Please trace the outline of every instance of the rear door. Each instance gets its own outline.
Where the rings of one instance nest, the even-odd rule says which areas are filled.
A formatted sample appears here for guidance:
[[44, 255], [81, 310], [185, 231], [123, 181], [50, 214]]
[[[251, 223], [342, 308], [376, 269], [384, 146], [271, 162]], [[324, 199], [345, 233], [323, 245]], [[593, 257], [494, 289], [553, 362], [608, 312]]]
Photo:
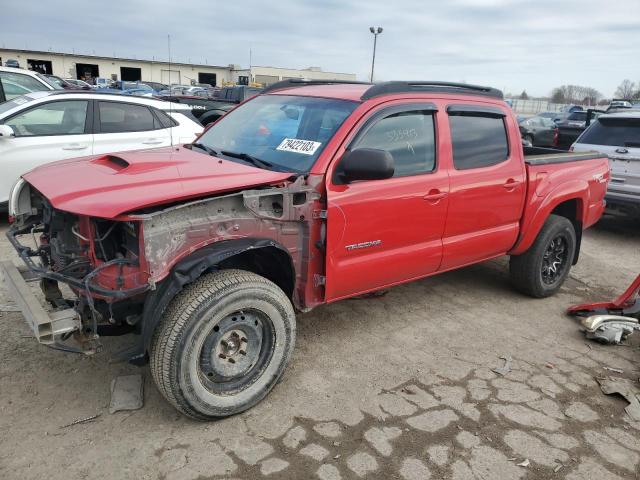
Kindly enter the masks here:
[[519, 231], [519, 223], [523, 210], [525, 191], [525, 171], [521, 147], [517, 141], [517, 135], [507, 135], [518, 130], [512, 119], [503, 109], [496, 106], [476, 104], [449, 104], [447, 109], [451, 139], [453, 167], [450, 171], [450, 187], [448, 215], [443, 238], [443, 258], [441, 270], [446, 270], [503, 254], [514, 245]]
[[0, 168], [2, 172], [0, 179], [0, 202], [7, 201], [10, 188], [20, 175], [42, 164], [64, 159], [88, 155], [92, 154], [91, 116], [90, 112], [91, 102], [87, 100], [66, 100], [43, 103], [13, 115], [2, 121], [3, 124], [12, 127], [16, 137], [0, 137]]
[[608, 155], [611, 169], [611, 178], [608, 189], [608, 196], [640, 204], [640, 116], [634, 118], [625, 114], [617, 115], [601, 116], [583, 133], [574, 146], [574, 151], [596, 151]]
[[168, 146], [171, 142], [169, 128], [166, 128], [148, 106], [139, 104], [101, 100], [97, 100], [96, 104], [94, 154], [102, 154], [121, 151], [135, 150]]
[[437, 271], [442, 258], [442, 236], [447, 211], [449, 183], [447, 170], [438, 161], [436, 151], [436, 113], [434, 104], [406, 104], [380, 108], [359, 123], [355, 137], [349, 142], [348, 149], [367, 148], [386, 150], [393, 155], [395, 167], [395, 177], [383, 180], [363, 181], [341, 184], [334, 178], [327, 181], [328, 198], [327, 235], [326, 297], [329, 301], [421, 277]]

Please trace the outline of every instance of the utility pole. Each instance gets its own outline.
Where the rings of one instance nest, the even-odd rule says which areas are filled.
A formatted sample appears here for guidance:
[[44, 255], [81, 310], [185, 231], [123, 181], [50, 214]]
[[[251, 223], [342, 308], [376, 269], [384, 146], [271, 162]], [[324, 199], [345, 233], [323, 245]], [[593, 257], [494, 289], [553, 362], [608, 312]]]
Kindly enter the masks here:
[[383, 28], [381, 27], [375, 27], [374, 29], [373, 25], [371, 28], [370, 26], [370, 31], [374, 36], [373, 54], [372, 61], [370, 80], [370, 82], [373, 82], [374, 74], [375, 59], [376, 51], [377, 40], [377, 36], [383, 32]]

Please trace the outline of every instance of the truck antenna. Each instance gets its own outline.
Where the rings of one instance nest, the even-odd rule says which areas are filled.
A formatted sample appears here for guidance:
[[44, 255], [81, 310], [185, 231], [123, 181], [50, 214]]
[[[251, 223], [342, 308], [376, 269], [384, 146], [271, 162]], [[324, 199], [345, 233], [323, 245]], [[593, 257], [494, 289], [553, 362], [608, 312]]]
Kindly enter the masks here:
[[171, 80], [172, 69], [171, 56], [171, 39], [170, 34], [167, 35], [168, 43], [168, 53], [169, 73], [168, 77], [169, 81], [169, 115], [171, 118], [171, 122], [169, 130], [170, 136], [170, 144], [172, 150], [173, 148], [173, 124], [174, 122], [172, 114], [172, 104], [171, 95], [172, 91]]

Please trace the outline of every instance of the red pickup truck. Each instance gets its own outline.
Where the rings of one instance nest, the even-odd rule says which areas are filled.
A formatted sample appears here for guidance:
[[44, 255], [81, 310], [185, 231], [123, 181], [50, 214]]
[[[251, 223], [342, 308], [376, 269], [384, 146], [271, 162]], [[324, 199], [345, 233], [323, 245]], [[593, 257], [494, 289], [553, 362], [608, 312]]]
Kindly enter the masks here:
[[[538, 298], [556, 293], [577, 260], [582, 232], [601, 217], [609, 175], [608, 158], [596, 153], [573, 154], [534, 148], [523, 151], [517, 121], [498, 90], [473, 85], [431, 82], [394, 82], [373, 84], [290, 80], [275, 85], [229, 112], [192, 144], [153, 150], [89, 157], [45, 165], [25, 174], [12, 190], [9, 209], [14, 221], [7, 235], [26, 265], [19, 270], [8, 262], [2, 264], [3, 278], [40, 342], [58, 348], [96, 353], [101, 335], [137, 333], [138, 343], [118, 356], [140, 364], [147, 361], [161, 394], [182, 413], [201, 420], [241, 412], [259, 402], [279, 380], [294, 347], [296, 331], [295, 311], [307, 311], [319, 305], [381, 289], [503, 255], [510, 255], [510, 273], [517, 290]], [[25, 276], [39, 277], [46, 300], [56, 308], [46, 311], [26, 286]], [[64, 298], [58, 283], [68, 284], [75, 298]]]

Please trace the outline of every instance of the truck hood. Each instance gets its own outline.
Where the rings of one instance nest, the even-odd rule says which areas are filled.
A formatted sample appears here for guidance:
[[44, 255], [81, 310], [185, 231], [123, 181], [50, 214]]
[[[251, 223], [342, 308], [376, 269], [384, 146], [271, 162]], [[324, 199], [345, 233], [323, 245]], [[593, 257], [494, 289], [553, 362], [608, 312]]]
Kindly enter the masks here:
[[277, 184], [291, 177], [292, 173], [270, 171], [219, 158], [181, 147], [168, 147], [157, 149], [86, 157], [56, 162], [41, 166], [23, 175], [24, 179], [47, 198], [55, 208], [77, 214], [106, 218], [114, 218], [125, 213], [159, 205], [269, 184]]

